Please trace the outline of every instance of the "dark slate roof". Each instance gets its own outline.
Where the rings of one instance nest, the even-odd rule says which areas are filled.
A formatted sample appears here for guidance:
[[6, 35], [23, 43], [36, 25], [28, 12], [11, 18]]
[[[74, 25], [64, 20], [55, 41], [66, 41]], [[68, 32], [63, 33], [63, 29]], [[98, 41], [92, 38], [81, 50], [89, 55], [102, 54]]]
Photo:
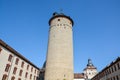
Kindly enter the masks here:
[[54, 18], [60, 17], [64, 17], [69, 19], [72, 23], [73, 26], [74, 24], [74, 23], [72, 19], [68, 16], [67, 16], [62, 13], [60, 13], [54, 12], [53, 15], [49, 21], [49, 26], [51, 22]]

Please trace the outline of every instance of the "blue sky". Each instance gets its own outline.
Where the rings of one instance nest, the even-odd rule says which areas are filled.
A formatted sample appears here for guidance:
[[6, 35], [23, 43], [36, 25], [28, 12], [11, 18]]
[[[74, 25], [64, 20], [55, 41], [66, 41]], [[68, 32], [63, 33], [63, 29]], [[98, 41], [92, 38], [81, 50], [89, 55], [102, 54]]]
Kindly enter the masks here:
[[63, 9], [63, 13], [71, 17], [75, 23], [73, 27], [73, 31], [74, 55], [74, 72], [82, 72], [83, 70], [86, 66], [88, 58], [91, 58], [93, 63], [98, 69], [99, 72], [102, 69], [108, 64], [119, 56], [120, 56], [120, 0], [0, 0], [0, 38], [24, 56], [29, 60], [39, 67], [42, 67], [46, 57], [48, 39], [48, 35], [49, 27], [48, 22], [51, 17], [53, 12], [60, 12], [60, 9]]

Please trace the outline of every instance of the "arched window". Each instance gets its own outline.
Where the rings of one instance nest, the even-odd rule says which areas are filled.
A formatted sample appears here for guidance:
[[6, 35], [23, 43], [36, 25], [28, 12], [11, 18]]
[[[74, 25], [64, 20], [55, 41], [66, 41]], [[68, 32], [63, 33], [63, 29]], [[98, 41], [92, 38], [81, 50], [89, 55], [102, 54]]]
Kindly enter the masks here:
[[2, 80], [7, 80], [7, 75], [5, 73], [2, 78]]

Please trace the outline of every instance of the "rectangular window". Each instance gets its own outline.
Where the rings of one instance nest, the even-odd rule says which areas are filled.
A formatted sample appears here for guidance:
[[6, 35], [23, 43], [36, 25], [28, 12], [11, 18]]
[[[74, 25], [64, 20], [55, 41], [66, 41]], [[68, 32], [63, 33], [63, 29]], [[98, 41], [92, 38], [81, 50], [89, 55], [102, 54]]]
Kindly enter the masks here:
[[114, 72], [113, 67], [111, 67], [112, 72]]
[[34, 80], [36, 80], [36, 77], [34, 75]]
[[32, 79], [32, 74], [30, 74], [30, 79]]
[[35, 70], [35, 75], [36, 73], [36, 68]]
[[115, 80], [115, 77], [113, 77], [113, 80]]
[[15, 64], [18, 65], [19, 60], [20, 59], [16, 58]]
[[7, 80], [7, 75], [5, 73], [2, 78], [2, 80]]
[[114, 69], [116, 72], [116, 65], [114, 65]]
[[10, 64], [6, 64], [6, 66], [5, 71], [8, 72], [10, 68]]
[[109, 69], [110, 75], [111, 73], [111, 69]]
[[116, 80], [119, 80], [118, 74], [116, 77]]
[[118, 71], [120, 68], [120, 64], [118, 63], [117, 62]]
[[39, 74], [39, 70], [38, 69], [37, 74]]
[[29, 65], [27, 65], [27, 70], [29, 70]]
[[31, 73], [33, 71], [33, 67], [31, 67]]
[[23, 69], [24, 65], [24, 62], [22, 62], [21, 66]]
[[17, 68], [15, 67], [13, 71], [13, 74], [16, 74]]
[[12, 57], [14, 57], [10, 54], [8, 58], [8, 61], [12, 62], [10, 61], [12, 61]]
[[28, 73], [26, 71], [25, 78], [27, 78]]
[[20, 70], [19, 75], [20, 76], [22, 76], [22, 72], [24, 71]]

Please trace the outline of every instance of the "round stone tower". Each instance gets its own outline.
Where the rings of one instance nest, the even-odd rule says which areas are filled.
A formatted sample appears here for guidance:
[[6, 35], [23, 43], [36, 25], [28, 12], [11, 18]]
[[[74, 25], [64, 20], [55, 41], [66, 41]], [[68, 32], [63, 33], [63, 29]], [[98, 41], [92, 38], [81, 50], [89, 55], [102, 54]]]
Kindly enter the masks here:
[[45, 76], [45, 80], [73, 80], [73, 40], [72, 31], [73, 21], [70, 17], [65, 15], [62, 13], [53, 13], [53, 15], [51, 19], [49, 21], [50, 28], [49, 31], [49, 35], [48, 48], [46, 61]]

